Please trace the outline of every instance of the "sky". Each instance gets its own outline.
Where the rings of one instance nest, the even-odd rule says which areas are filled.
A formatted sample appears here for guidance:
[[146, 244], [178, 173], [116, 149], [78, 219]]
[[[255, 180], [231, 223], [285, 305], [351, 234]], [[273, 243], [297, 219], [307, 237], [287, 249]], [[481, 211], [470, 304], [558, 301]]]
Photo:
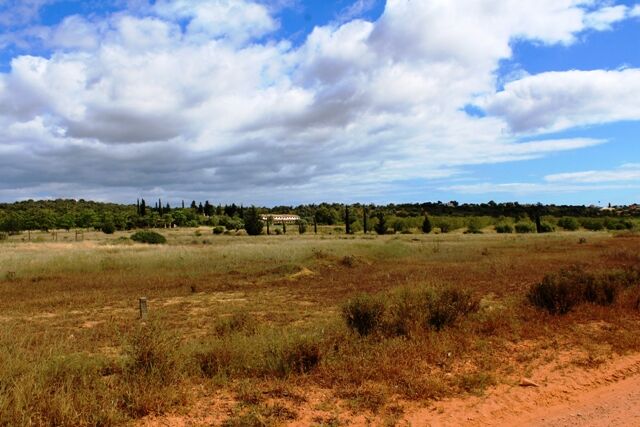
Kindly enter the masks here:
[[640, 1], [603, 0], [0, 0], [0, 201], [53, 198], [76, 198], [129, 203], [139, 197], [177, 202], [183, 199], [271, 206], [328, 201], [352, 203], [395, 203], [428, 201], [495, 202], [618, 205], [640, 201]]

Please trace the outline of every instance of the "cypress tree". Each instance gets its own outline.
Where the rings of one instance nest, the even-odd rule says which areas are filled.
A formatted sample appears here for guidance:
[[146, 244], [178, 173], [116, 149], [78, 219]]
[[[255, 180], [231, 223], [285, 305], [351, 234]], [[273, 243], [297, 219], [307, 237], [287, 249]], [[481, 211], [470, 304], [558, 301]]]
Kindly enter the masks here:
[[424, 220], [422, 225], [422, 229], [423, 233], [428, 234], [432, 231], [432, 225], [428, 215], [425, 212]]
[[245, 211], [244, 220], [244, 227], [248, 234], [252, 236], [256, 236], [261, 234], [264, 226], [264, 224], [255, 206], [252, 206], [251, 208]]
[[345, 226], [346, 234], [351, 234], [350, 220], [350, 216], [349, 209], [348, 205], [346, 206], [345, 207]]
[[146, 204], [144, 199], [141, 199], [140, 208], [140, 216], [146, 216]]
[[382, 212], [378, 212], [377, 216], [378, 222], [375, 227], [375, 232], [381, 235], [385, 234], [387, 230], [386, 220], [384, 215]]
[[367, 234], [368, 232], [368, 220], [367, 209], [365, 206], [363, 209], [363, 225], [364, 233]]

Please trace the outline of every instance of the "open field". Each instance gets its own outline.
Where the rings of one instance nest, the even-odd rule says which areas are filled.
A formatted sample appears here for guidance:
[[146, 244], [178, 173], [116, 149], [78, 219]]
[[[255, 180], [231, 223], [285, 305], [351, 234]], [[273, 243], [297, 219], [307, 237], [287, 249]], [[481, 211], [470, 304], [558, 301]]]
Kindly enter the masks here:
[[[83, 241], [75, 242], [73, 233], [60, 232], [56, 242], [47, 233], [33, 233], [31, 243], [16, 235], [0, 245], [0, 425], [118, 425], [127, 423], [201, 425], [347, 425], [351, 423], [401, 425], [425, 410], [447, 410], [437, 405], [445, 398], [479, 396], [488, 390], [516, 384], [524, 377], [537, 378], [541, 369], [597, 369], [620, 357], [640, 351], [639, 283], [626, 283], [611, 305], [581, 304], [564, 315], [553, 315], [532, 306], [526, 298], [529, 288], [548, 274], [576, 265], [596, 274], [625, 274], [640, 267], [640, 237], [633, 234], [616, 235], [605, 232], [565, 232], [524, 235], [477, 234], [358, 236], [212, 236], [209, 228], [161, 230], [169, 244], [158, 246], [135, 244], [123, 237], [130, 233], [85, 233]], [[440, 289], [448, 285], [469, 291], [477, 306], [441, 328], [410, 327], [402, 333], [380, 332], [362, 336], [346, 327], [341, 308], [359, 294], [385, 295], [382, 300], [396, 301], [397, 296], [415, 289]], [[138, 297], [149, 297], [149, 318], [142, 323], [138, 318]]]

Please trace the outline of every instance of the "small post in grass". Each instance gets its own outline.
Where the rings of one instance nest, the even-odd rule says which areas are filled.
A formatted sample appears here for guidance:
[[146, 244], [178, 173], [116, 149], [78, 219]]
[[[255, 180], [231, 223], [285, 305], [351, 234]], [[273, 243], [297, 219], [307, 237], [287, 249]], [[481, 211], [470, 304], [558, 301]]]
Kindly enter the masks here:
[[140, 298], [139, 299], [139, 305], [140, 317], [141, 321], [146, 319], [148, 314], [147, 297], [142, 297]]

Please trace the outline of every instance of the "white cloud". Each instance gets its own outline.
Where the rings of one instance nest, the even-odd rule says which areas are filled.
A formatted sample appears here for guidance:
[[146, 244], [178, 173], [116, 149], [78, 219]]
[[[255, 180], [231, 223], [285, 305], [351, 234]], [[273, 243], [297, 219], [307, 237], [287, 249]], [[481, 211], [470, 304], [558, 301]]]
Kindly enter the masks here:
[[640, 4], [636, 4], [629, 12], [629, 16], [634, 17], [640, 17]]
[[157, 14], [165, 19], [174, 20], [189, 19], [187, 26], [187, 35], [203, 41], [212, 38], [225, 38], [235, 43], [242, 44], [253, 38], [262, 36], [276, 29], [277, 24], [265, 6], [245, 0], [214, 0], [204, 1], [182, 0], [161, 0], [154, 4], [154, 9]]
[[526, 77], [507, 84], [502, 92], [490, 96], [480, 103], [491, 115], [505, 118], [514, 132], [553, 131], [583, 125], [604, 123], [625, 120], [640, 120], [640, 69], [622, 69], [624, 70], [607, 71], [601, 70], [585, 71], [550, 72]]
[[585, 25], [589, 28], [599, 31], [603, 31], [611, 29], [612, 24], [623, 20], [626, 18], [629, 9], [623, 5], [604, 7], [586, 15], [585, 18]]
[[612, 170], [596, 170], [576, 172], [554, 174], [546, 176], [545, 179], [547, 182], [570, 183], [601, 183], [614, 182], [637, 181], [640, 183], [640, 164], [636, 163], [629, 163]]
[[[549, 76], [526, 77], [509, 85], [486, 104], [496, 117], [472, 118], [460, 110], [479, 95], [495, 91], [495, 71], [500, 61], [511, 56], [510, 42], [522, 38], [550, 44], [571, 44], [580, 32], [596, 24], [588, 23], [590, 1], [564, 0], [485, 0], [473, 2], [389, 0], [379, 22], [357, 20], [315, 28], [301, 47], [270, 39], [278, 24], [267, 5], [246, 0], [160, 1], [146, 8], [146, 13], [121, 12], [100, 20], [71, 17], [49, 30], [51, 44], [58, 47], [50, 57], [22, 56], [13, 59], [11, 72], [0, 75], [0, 126], [11, 131], [0, 136], [0, 147], [7, 148], [0, 160], [0, 198], [19, 187], [33, 193], [70, 191], [74, 188], [130, 199], [139, 191], [163, 192], [176, 198], [188, 194], [212, 194], [227, 200], [255, 197], [254, 202], [300, 198], [342, 192], [378, 188], [396, 180], [441, 178], [463, 173], [464, 166], [530, 159], [559, 151], [577, 149], [604, 142], [590, 139], [551, 140], [521, 143], [506, 131], [508, 126], [525, 129], [553, 128], [559, 119], [582, 123], [584, 116], [607, 120], [617, 116], [598, 105], [575, 117], [573, 100], [562, 110], [531, 122], [528, 107], [540, 112], [566, 98], [561, 82], [549, 97], [557, 97], [537, 109], [529, 99], [520, 106], [521, 90], [513, 90]], [[599, 101], [599, 90], [587, 96], [580, 85], [574, 95], [589, 106]]]

